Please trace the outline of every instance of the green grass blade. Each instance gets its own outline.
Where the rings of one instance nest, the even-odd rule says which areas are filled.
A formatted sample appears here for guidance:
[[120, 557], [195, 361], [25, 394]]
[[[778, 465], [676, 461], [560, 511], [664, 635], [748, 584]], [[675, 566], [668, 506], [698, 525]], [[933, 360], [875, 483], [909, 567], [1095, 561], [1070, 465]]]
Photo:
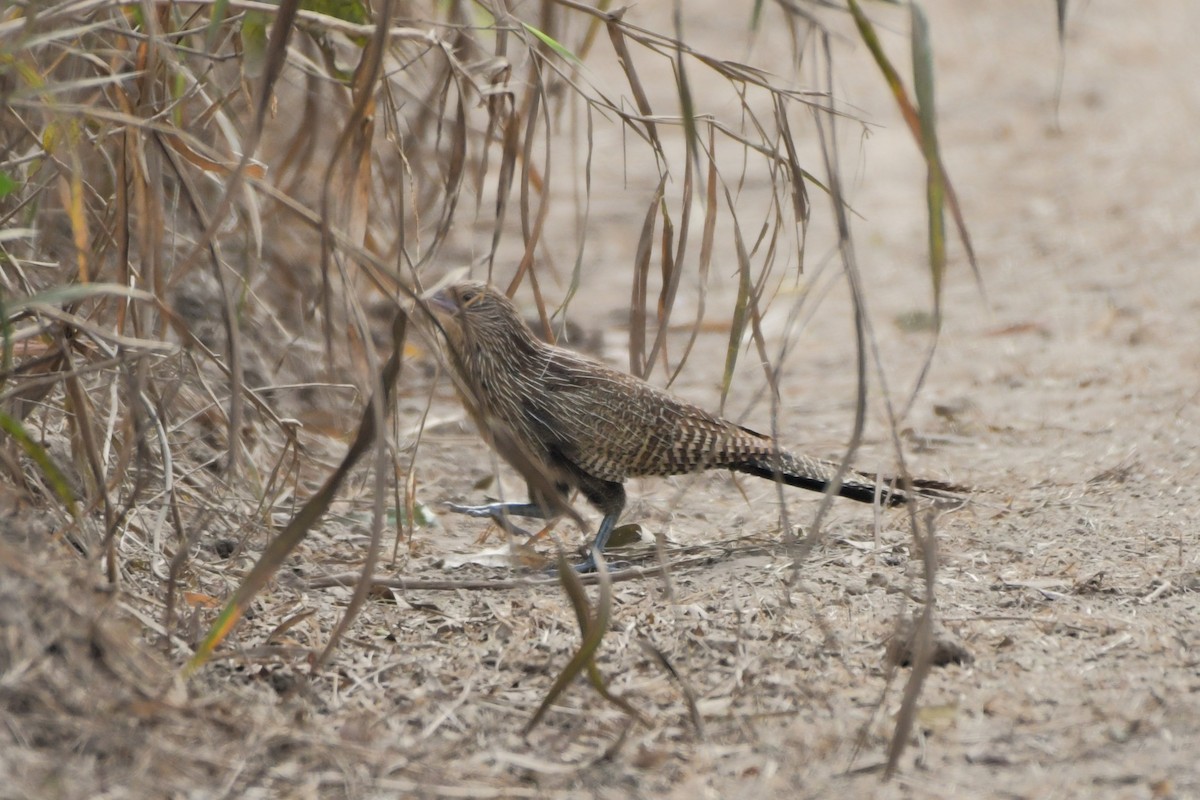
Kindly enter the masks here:
[[73, 518], [78, 516], [77, 501], [65, 476], [50, 457], [46, 450], [33, 440], [20, 422], [0, 409], [0, 429], [9, 435], [36, 464], [49, 483], [54, 492]]
[[526, 22], [522, 22], [523, 27], [553, 51], [565, 60], [578, 65], [582, 65], [581, 59], [568, 48], [558, 41], [541, 30]]

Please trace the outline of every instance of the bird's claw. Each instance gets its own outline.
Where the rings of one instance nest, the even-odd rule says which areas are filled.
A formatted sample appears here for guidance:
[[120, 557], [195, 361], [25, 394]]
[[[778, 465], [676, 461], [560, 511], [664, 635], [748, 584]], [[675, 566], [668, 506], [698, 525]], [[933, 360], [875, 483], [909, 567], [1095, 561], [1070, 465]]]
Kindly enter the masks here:
[[478, 505], [478, 506], [460, 504], [452, 502], [448, 502], [445, 504], [449, 511], [474, 517], [489, 517], [494, 518], [498, 516], [499, 510], [495, 508], [495, 504]]
[[[573, 570], [580, 574], [591, 574], [597, 572], [597, 565], [595, 555], [595, 551], [591, 550], [585, 559], [580, 563], [573, 565]], [[629, 561], [615, 561], [609, 560], [606, 556], [605, 563], [609, 573], [632, 566]]]
[[534, 534], [512, 523], [505, 504], [499, 502], [482, 505], [464, 505], [447, 501], [446, 506], [449, 511], [477, 518], [488, 518], [507, 533], [525, 538], [532, 538]]

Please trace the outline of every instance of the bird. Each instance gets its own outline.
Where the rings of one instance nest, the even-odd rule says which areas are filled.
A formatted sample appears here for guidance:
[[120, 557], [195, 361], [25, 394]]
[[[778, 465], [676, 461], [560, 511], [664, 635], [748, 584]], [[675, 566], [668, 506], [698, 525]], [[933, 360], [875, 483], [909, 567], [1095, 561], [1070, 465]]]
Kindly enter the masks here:
[[[633, 376], [535, 337], [510, 299], [496, 287], [480, 281], [460, 281], [434, 292], [427, 301], [445, 336], [448, 349], [445, 354], [459, 397], [487, 443], [525, 478], [529, 489], [529, 502], [494, 502], [481, 505], [448, 504], [452, 512], [492, 519], [507, 530], [517, 530], [508, 518], [553, 519], [570, 512], [569, 493], [576, 489], [603, 515], [586, 560], [575, 567], [582, 572], [594, 570], [598, 553], [602, 553], [626, 505], [625, 481], [633, 477], [681, 475], [712, 469], [727, 469], [818, 492], [827, 492], [839, 465], [782, 449], [772, 437], [724, 419]], [[837, 495], [860, 502], [899, 506], [915, 495], [954, 501], [953, 487], [937, 481], [910, 482], [905, 489], [850, 470], [837, 488]]]

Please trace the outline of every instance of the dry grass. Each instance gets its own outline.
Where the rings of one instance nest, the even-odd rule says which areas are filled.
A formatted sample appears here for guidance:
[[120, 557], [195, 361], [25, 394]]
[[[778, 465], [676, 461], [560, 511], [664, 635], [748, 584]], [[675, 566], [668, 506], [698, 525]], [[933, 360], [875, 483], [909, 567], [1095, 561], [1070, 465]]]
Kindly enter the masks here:
[[[206, 3], [11, 2], [0, 13], [0, 401], [3, 534], [0, 538], [0, 772], [4, 796], [495, 796], [951, 792], [921, 768], [962, 779], [961, 764], [926, 748], [957, 727], [975, 764], [1027, 764], [1063, 725], [1082, 731], [1061, 752], [1113, 766], [1104, 749], [1121, 735], [1178, 764], [1165, 730], [1186, 742], [1195, 729], [1148, 676], [1162, 665], [1173, 691], [1190, 698], [1188, 647], [1165, 621], [1148, 632], [1118, 610], [1134, 603], [1192, 614], [1194, 556], [1164, 528], [1137, 552], [1139, 570], [1110, 555], [1101, 569], [1079, 570], [1064, 548], [1040, 550], [1036, 565], [1015, 553], [985, 602], [969, 577], [997, 551], [991, 530], [1022, 514], [1070, 528], [1084, 498], [1102, 504], [1119, 472], [1042, 488], [1014, 504], [1002, 494], [940, 521], [861, 517], [822, 505], [804, 527], [836, 535], [787, 545], [796, 512], [771, 486], [741, 486], [750, 514], [722, 475], [671, 483], [636, 513], [660, 540], [618, 551], [611, 580], [598, 587], [492, 569], [437, 505], [506, 480], [469, 432], [438, 370], [415, 295], [461, 266], [511, 289], [544, 321], [579, 320], [593, 345], [609, 329], [597, 309], [618, 308], [622, 359], [633, 373], [707, 393], [717, 403], [786, 430], [798, 343], [832, 304], [856, 326], [822, 351], [844, 383], [805, 421], [831, 431], [830, 408], [855, 421], [825, 449], [897, 460], [914, 401], [871, 405], [865, 391], [887, 385], [878, 320], [867, 314], [839, 148], [859, 125], [838, 95], [837, 38], [872, 39], [862, 11], [904, 28], [911, 18], [875, 4], [784, 3], [755, 10], [758, 36], [792, 61], [695, 43], [688, 13], [639, 15], [564, 0], [536, 3]], [[1095, 687], [1093, 713], [1121, 722], [1108, 740], [1083, 728], [1085, 709], [1058, 720], [1036, 701], [962, 688], [976, 676], [1009, 668], [996, 653], [1037, 636], [1071, 662], [1158, 640], [1160, 661], [1131, 673], [1139, 706], [1110, 684]], [[944, 285], [943, 198], [959, 217], [933, 135], [927, 63], [918, 58], [914, 97], [895, 94], [929, 172], [929, 268], [911, 286]], [[943, 454], [981, 435], [950, 413], [908, 433]], [[912, 383], [921, 385], [935, 336], [908, 333]], [[893, 423], [891, 441], [863, 432], [868, 419]], [[1098, 621], [1089, 608], [1098, 595], [1116, 604]], [[1023, 736], [996, 735], [988, 720], [1002, 719]], [[913, 47], [924, 53], [919, 13]]]

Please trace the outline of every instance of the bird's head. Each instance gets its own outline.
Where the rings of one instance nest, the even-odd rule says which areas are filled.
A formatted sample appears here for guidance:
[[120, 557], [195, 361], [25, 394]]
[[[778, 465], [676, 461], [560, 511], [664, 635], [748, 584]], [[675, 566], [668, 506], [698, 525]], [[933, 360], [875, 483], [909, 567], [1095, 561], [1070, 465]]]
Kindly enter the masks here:
[[523, 344], [532, 338], [516, 307], [502, 292], [484, 282], [466, 281], [447, 286], [430, 297], [428, 303], [439, 319], [452, 345], [464, 354], [496, 346]]

